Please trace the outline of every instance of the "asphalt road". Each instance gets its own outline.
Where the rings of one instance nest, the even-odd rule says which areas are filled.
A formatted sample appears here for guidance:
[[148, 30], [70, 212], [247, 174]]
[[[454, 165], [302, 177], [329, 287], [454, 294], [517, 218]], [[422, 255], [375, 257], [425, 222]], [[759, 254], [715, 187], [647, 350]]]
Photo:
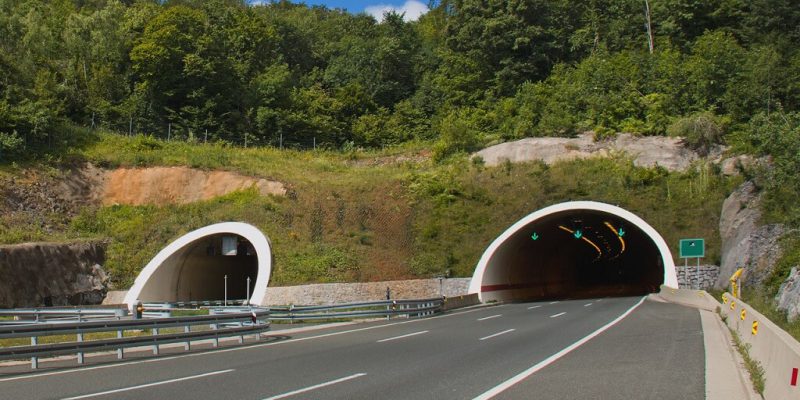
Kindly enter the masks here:
[[481, 398], [516, 399], [695, 399], [704, 398], [704, 356], [702, 331], [698, 311], [676, 305], [644, 301], [623, 319], [619, 318], [640, 302], [642, 298], [607, 298], [603, 299], [511, 304], [470, 309], [425, 319], [375, 322], [290, 335], [274, 332], [272, 337], [256, 345], [193, 353], [21, 375], [3, 375], [0, 369], [0, 399], [282, 399], [468, 399]]

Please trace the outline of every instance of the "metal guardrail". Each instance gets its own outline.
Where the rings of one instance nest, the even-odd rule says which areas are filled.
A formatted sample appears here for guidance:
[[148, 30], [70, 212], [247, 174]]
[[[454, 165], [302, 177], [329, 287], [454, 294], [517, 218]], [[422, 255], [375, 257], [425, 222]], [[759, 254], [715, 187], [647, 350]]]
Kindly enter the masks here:
[[121, 319], [129, 314], [127, 309], [121, 308], [58, 308], [49, 307], [45, 308], [29, 308], [7, 309], [0, 309], [0, 316], [9, 316], [14, 317], [14, 320], [0, 320], [0, 326], [6, 325], [25, 324], [29, 324], [64, 321], [66, 322], [83, 321], [91, 319]]
[[370, 302], [315, 306], [276, 306], [270, 307], [270, 319], [275, 320], [301, 321], [306, 320], [342, 319], [399, 316], [418, 317], [429, 316], [443, 311], [445, 298], [433, 298], [418, 300], [390, 300]]
[[[126, 309], [57, 309], [49, 308], [0, 310], [0, 316], [28, 317], [28, 320], [12, 321], [0, 321], [0, 339], [21, 338], [31, 338], [31, 346], [0, 347], [0, 360], [25, 359], [30, 357], [32, 369], [37, 369], [39, 357], [51, 357], [67, 354], [77, 354], [79, 364], [84, 363], [84, 353], [113, 350], [117, 350], [117, 358], [122, 359], [126, 348], [146, 346], [152, 346], [154, 354], [158, 354], [160, 345], [183, 342], [187, 351], [193, 341], [212, 339], [214, 347], [218, 346], [220, 338], [239, 336], [239, 342], [246, 335], [255, 334], [257, 338], [260, 333], [269, 329], [271, 320], [300, 321], [402, 316], [410, 317], [421, 317], [433, 315], [444, 311], [445, 297], [416, 300], [391, 300], [318, 306], [298, 306], [272, 307], [268, 309], [246, 306], [223, 306], [222, 302], [187, 302], [146, 304], [145, 315], [150, 311], [157, 315], [144, 319], [131, 319]], [[188, 307], [206, 306], [210, 315], [157, 318], [175, 309], [184, 309]], [[54, 335], [76, 335], [76, 341], [50, 344], [38, 344], [38, 337]], [[84, 334], [116, 331], [116, 338], [84, 341]], [[152, 335], [124, 337], [124, 331], [152, 330]], [[159, 329], [183, 327], [183, 332], [159, 334]], [[212, 330], [192, 331], [191, 326], [208, 325]]]
[[[65, 354], [77, 354], [79, 365], [84, 362], [84, 353], [111, 350], [117, 350], [117, 358], [122, 359], [124, 354], [122, 349], [149, 345], [153, 346], [153, 353], [158, 354], [160, 345], [181, 342], [185, 343], [185, 349], [189, 349], [192, 341], [213, 339], [215, 348], [219, 343], [219, 338], [238, 336], [241, 343], [245, 335], [255, 334], [258, 339], [260, 333], [269, 329], [269, 310], [253, 308], [244, 312], [172, 318], [103, 320], [78, 322], [44, 323], [4, 326], [0, 327], [0, 339], [31, 337], [31, 345], [0, 348], [0, 360], [20, 359], [31, 358], [32, 369], [38, 368], [38, 357], [52, 357]], [[38, 337], [54, 335], [76, 335], [77, 340], [73, 342], [46, 344], [38, 344]], [[117, 338], [85, 341], [83, 335], [98, 332], [116, 332]], [[144, 336], [123, 337], [124, 331], [152, 329], [152, 335]], [[159, 329], [183, 327], [183, 332], [159, 335]], [[212, 330], [192, 331], [191, 327], [198, 325], [208, 325]]]

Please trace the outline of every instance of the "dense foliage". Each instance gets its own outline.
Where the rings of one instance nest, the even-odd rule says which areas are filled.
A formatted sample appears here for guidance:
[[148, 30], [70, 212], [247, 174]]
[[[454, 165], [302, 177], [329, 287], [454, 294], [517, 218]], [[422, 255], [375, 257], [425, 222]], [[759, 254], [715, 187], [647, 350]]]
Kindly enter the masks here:
[[[171, 140], [209, 141], [240, 146], [326, 147], [330, 148], [381, 147], [416, 140], [433, 141], [437, 160], [493, 142], [531, 136], [566, 136], [592, 129], [599, 140], [621, 131], [647, 135], [680, 135], [702, 153], [715, 143], [726, 142], [774, 157], [779, 170], [763, 173], [766, 186], [776, 189], [775, 200], [800, 195], [796, 174], [800, 101], [800, 10], [793, 0], [648, 0], [654, 37], [651, 53], [643, 0], [543, 0], [443, 0], [431, 2], [431, 10], [417, 21], [405, 21], [403, 15], [387, 14], [380, 22], [368, 15], [282, 1], [253, 5], [244, 0], [0, 0], [0, 160], [23, 158], [53, 150], [74, 139], [70, 126], [101, 127], [125, 134], [145, 134]], [[784, 213], [797, 220], [797, 207]]]

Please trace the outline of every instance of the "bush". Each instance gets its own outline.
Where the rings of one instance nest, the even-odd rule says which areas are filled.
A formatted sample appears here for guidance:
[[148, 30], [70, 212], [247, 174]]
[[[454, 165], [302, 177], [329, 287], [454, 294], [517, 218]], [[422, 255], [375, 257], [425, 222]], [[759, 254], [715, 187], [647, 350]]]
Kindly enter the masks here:
[[767, 189], [764, 205], [767, 219], [778, 222], [787, 222], [796, 226], [800, 225], [800, 206], [797, 201], [800, 191], [800, 154], [798, 150], [800, 146], [800, 113], [782, 113], [778, 112], [769, 114], [758, 114], [752, 119], [747, 128], [747, 139], [760, 155], [772, 157], [772, 163], [758, 171], [758, 182]]
[[468, 152], [476, 149], [479, 143], [478, 134], [471, 124], [468, 123], [467, 110], [457, 110], [446, 115], [438, 124], [439, 139], [435, 144], [433, 148], [433, 160], [439, 162], [452, 155], [459, 152]]
[[675, 137], [683, 137], [686, 145], [700, 154], [704, 156], [708, 154], [713, 146], [722, 143], [727, 123], [726, 119], [715, 115], [711, 111], [706, 111], [678, 119], [667, 130], [669, 135]]

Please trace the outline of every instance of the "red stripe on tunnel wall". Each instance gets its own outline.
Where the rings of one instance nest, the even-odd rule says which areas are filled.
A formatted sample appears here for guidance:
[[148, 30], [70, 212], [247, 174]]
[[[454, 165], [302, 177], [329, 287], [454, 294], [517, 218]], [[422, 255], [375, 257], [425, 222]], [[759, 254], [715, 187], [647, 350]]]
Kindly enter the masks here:
[[793, 386], [797, 386], [798, 372], [798, 368], [793, 368], [792, 372], [791, 385]]

